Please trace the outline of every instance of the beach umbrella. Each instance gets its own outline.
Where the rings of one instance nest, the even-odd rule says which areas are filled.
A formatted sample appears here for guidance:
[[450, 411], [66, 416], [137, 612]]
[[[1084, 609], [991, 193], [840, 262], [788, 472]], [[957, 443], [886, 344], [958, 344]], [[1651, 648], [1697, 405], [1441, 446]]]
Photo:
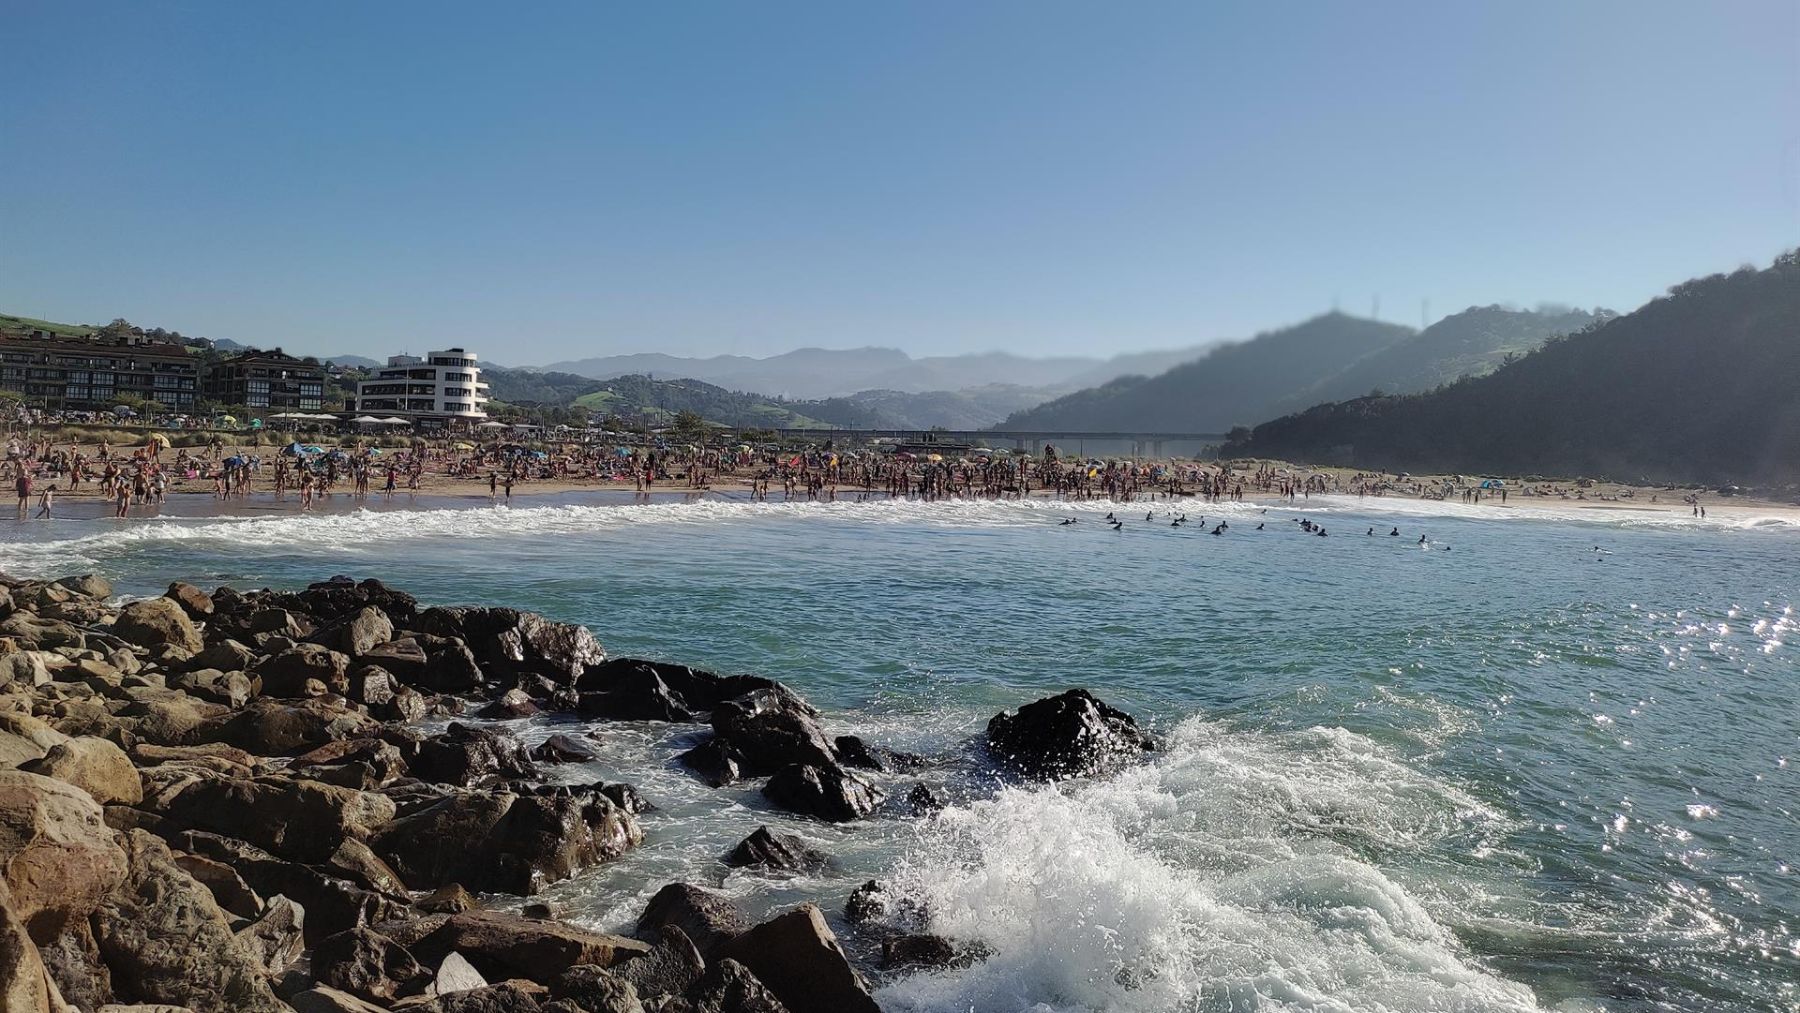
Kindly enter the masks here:
[[217, 417], [216, 421], [223, 423], [234, 424], [238, 421], [233, 415], [222, 415]]
[[452, 449], [459, 451], [471, 451], [475, 449], [474, 445], [464, 442], [459, 442], [452, 444]]
[[390, 425], [411, 425], [410, 420], [398, 417], [388, 417], [377, 421]]
[[488, 429], [507, 428], [506, 424], [496, 421], [489, 421], [478, 424], [478, 428]]
[[297, 457], [303, 451], [303, 447], [299, 442], [294, 441], [283, 452]]
[[934, 453], [927, 456], [927, 461], [935, 463], [943, 461], [943, 455]]
[[357, 424], [380, 424], [385, 421], [372, 416], [365, 415], [356, 417], [352, 421]]
[[171, 441], [166, 435], [159, 433], [153, 433], [148, 438], [150, 442], [161, 446], [166, 449], [171, 446]]
[[254, 429], [260, 429], [263, 427], [264, 423], [262, 419], [253, 419], [250, 426]]

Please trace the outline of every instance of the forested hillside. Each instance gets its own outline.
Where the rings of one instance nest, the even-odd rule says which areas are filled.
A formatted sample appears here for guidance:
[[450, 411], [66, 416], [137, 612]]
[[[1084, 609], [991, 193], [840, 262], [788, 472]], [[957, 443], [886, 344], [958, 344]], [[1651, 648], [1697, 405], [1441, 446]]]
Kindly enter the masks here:
[[1364, 398], [1317, 407], [1261, 424], [1227, 444], [1228, 455], [1271, 457], [1392, 470], [1579, 475], [1654, 482], [1779, 483], [1800, 481], [1800, 253], [1790, 251], [1765, 270], [1746, 269], [1687, 282], [1629, 315], [1598, 322], [1583, 331], [1552, 342], [1485, 377], [1456, 382], [1429, 394]]

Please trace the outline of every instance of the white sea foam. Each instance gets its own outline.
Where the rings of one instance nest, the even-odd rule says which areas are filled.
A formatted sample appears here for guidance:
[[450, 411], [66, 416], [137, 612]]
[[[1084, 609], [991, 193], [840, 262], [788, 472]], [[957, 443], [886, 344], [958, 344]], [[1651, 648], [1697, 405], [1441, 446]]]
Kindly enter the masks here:
[[986, 944], [992, 955], [965, 970], [919, 974], [890, 983], [879, 992], [885, 1007], [899, 1010], [1174, 1011], [1207, 1009], [1354, 1010], [1536, 1010], [1531, 990], [1480, 969], [1424, 903], [1365, 857], [1372, 849], [1402, 855], [1502, 819], [1472, 798], [1390, 759], [1369, 740], [1335, 729], [1283, 734], [1231, 732], [1213, 723], [1192, 719], [1179, 727], [1162, 757], [1111, 782], [1059, 788], [1010, 788], [990, 800], [946, 812], [927, 825], [894, 876], [897, 889], [924, 906], [933, 932]]

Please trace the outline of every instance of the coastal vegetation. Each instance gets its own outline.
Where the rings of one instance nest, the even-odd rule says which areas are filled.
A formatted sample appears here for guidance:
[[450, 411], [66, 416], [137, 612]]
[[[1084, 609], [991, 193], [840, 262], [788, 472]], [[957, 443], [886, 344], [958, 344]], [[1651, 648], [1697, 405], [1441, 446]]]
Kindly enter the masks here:
[[1689, 281], [1626, 316], [1597, 318], [1577, 333], [1558, 338], [1482, 377], [1465, 378], [1423, 394], [1370, 396], [1318, 406], [1236, 432], [1223, 450], [1227, 456], [1269, 457], [1388, 470], [1572, 474], [1657, 482], [1792, 482], [1800, 480], [1800, 253], [1790, 250], [1764, 269], [1748, 268]]

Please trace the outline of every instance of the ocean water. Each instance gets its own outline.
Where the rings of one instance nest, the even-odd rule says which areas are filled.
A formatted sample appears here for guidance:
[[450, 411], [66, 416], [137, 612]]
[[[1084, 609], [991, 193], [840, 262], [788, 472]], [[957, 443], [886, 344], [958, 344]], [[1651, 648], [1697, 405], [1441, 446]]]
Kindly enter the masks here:
[[[1196, 521], [1174, 529], [1162, 504], [1120, 509], [1126, 530], [1103, 526], [1104, 505], [978, 503], [546, 505], [136, 521], [65, 519], [0, 528], [0, 569], [19, 575], [102, 571], [126, 594], [157, 593], [171, 580], [289, 588], [339, 573], [379, 577], [435, 603], [505, 603], [588, 624], [610, 651], [782, 678], [823, 708], [828, 728], [930, 756], [924, 772], [885, 781], [896, 796], [923, 779], [957, 800], [941, 816], [826, 826], [769, 812], [752, 785], [709, 790], [671, 763], [699, 730], [661, 724], [592, 724], [602, 760], [555, 776], [632, 780], [655, 804], [640, 851], [548, 891], [572, 919], [625, 929], [657, 886], [677, 878], [720, 886], [759, 913], [813, 898], [835, 915], [855, 884], [878, 877], [915, 903], [933, 931], [986, 945], [989, 958], [961, 971], [879, 976], [878, 999], [892, 1011], [1460, 1010], [1800, 1010], [1800, 616], [1800, 529], [1778, 518], [1693, 519], [1671, 514], [1319, 498], [1291, 507], [1182, 505]], [[974, 745], [993, 712], [1081, 685], [1150, 724], [1164, 744], [1149, 762], [1109, 781], [1031, 787], [994, 778]], [[790, 879], [725, 869], [718, 857], [762, 822], [800, 834], [834, 856], [824, 874]], [[874, 967], [870, 936], [838, 923], [847, 945]], [[530, 741], [570, 725], [543, 719], [512, 724]], [[1325, 524], [1329, 538], [1303, 534], [1299, 516]]]

